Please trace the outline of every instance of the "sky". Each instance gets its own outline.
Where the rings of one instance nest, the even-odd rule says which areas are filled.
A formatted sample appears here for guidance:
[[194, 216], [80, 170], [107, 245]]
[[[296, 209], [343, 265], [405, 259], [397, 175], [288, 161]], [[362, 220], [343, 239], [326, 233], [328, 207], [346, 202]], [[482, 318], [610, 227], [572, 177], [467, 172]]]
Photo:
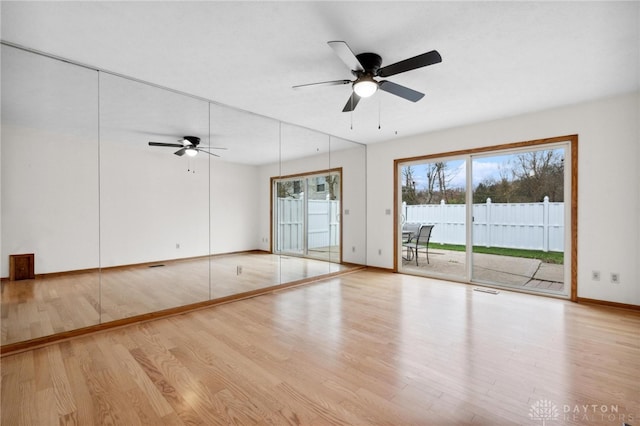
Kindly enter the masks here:
[[[493, 179], [497, 181], [501, 180], [501, 174], [510, 178], [514, 160], [520, 153], [513, 153], [515, 154], [496, 155], [485, 157], [473, 157], [473, 187], [476, 188], [478, 184], [488, 179]], [[449, 188], [466, 188], [466, 160], [451, 160], [446, 162], [447, 164], [448, 175], [451, 179], [449, 183]], [[421, 190], [426, 189], [427, 183], [426, 163], [414, 164], [411, 166], [413, 171], [413, 179], [416, 183], [416, 189]]]

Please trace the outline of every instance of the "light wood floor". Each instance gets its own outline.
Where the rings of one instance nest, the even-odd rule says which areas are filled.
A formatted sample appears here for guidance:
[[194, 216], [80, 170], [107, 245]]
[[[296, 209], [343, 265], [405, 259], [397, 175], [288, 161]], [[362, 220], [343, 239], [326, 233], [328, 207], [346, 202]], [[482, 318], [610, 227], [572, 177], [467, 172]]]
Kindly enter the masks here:
[[101, 272], [83, 273], [11, 282], [2, 282], [1, 343], [5, 345], [134, 316], [232, 295], [285, 283], [323, 275], [348, 268], [348, 266], [322, 261], [290, 256], [280, 256], [256, 252], [170, 262], [158, 267], [137, 266], [120, 269], [105, 270]]
[[[180, 425], [251, 424], [386, 424], [390, 425], [517, 424], [541, 425], [546, 414], [546, 425], [635, 424], [640, 423], [640, 313], [572, 303], [568, 301], [503, 291], [496, 295], [473, 291], [471, 286], [384, 272], [369, 270], [172, 317], [87, 336], [2, 358], [1, 425], [116, 424]], [[532, 408], [545, 405], [555, 409], [534, 419]]]

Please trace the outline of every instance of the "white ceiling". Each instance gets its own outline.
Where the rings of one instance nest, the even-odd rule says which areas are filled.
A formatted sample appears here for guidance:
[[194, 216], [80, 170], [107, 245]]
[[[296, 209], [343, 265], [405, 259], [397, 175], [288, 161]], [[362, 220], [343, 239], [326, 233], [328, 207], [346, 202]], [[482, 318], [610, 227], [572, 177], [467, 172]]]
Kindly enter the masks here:
[[[640, 89], [640, 2], [202, 2], [1, 2], [2, 40], [274, 118], [358, 142], [369, 143], [566, 105]], [[361, 101], [353, 114], [341, 112], [351, 92], [348, 85], [293, 90], [290, 86], [352, 77], [348, 69], [325, 43], [331, 40], [345, 40], [357, 54], [370, 50], [382, 56], [385, 65], [435, 49], [444, 57], [442, 63], [394, 76], [388, 79], [427, 94], [415, 104], [383, 92]]]

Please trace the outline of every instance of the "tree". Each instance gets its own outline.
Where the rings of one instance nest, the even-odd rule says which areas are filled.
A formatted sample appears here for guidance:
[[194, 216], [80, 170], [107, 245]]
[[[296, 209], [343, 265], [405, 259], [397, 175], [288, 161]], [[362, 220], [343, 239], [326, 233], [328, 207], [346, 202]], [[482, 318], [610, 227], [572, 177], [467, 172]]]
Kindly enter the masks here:
[[278, 198], [284, 198], [293, 197], [294, 193], [294, 188], [293, 181], [283, 181], [277, 183], [277, 194]]
[[513, 169], [514, 181], [517, 181], [517, 193], [521, 202], [538, 202], [543, 201], [544, 196], [548, 196], [550, 201], [564, 201], [564, 159], [561, 154], [561, 150], [544, 150], [542, 151], [534, 151], [521, 154], [516, 157], [516, 163]]
[[500, 171], [500, 180], [489, 178], [481, 182], [474, 190], [474, 203], [485, 203], [487, 198], [491, 198], [493, 202], [503, 203], [522, 202], [542, 202], [547, 195], [550, 201], [561, 202], [564, 196], [564, 159], [560, 150], [544, 150], [524, 153], [515, 156], [508, 173], [506, 169]]
[[328, 186], [330, 198], [330, 200], [336, 200], [337, 198], [336, 192], [337, 192], [339, 180], [339, 176], [337, 174], [335, 175], [329, 175], [325, 176], [325, 180]]
[[416, 191], [416, 184], [414, 180], [413, 170], [412, 166], [407, 166], [402, 168], [402, 177], [404, 182], [402, 190], [403, 194], [403, 201], [410, 205], [418, 204], [418, 199]]

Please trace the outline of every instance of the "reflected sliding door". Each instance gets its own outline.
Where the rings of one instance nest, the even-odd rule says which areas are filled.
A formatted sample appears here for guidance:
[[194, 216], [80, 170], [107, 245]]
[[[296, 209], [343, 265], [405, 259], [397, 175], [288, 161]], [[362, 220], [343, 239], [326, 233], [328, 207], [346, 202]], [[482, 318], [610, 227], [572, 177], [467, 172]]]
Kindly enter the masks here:
[[274, 212], [274, 251], [279, 254], [288, 254], [313, 258], [323, 260], [340, 259], [340, 208], [341, 196], [340, 173], [332, 171], [327, 173], [288, 177], [274, 180], [273, 198]]

